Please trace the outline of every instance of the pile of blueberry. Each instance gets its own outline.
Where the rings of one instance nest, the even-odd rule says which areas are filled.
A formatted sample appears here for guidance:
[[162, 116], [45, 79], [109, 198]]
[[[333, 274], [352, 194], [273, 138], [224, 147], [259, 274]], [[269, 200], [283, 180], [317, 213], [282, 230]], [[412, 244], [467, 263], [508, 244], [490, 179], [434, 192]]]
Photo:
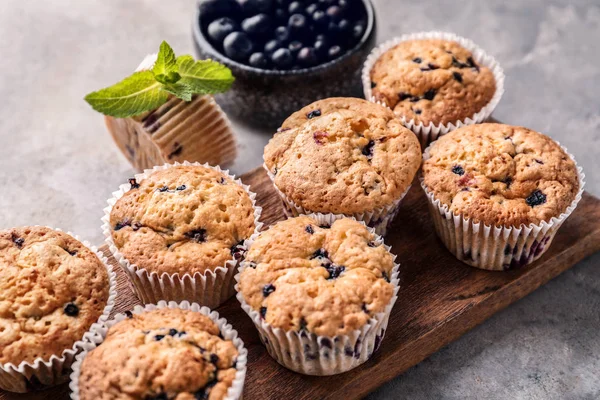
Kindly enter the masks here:
[[365, 32], [367, 15], [362, 0], [202, 0], [199, 5], [200, 9], [200, 25], [205, 35], [216, 49], [235, 61], [262, 69], [288, 70], [306, 68], [321, 64], [337, 58], [358, 44]]

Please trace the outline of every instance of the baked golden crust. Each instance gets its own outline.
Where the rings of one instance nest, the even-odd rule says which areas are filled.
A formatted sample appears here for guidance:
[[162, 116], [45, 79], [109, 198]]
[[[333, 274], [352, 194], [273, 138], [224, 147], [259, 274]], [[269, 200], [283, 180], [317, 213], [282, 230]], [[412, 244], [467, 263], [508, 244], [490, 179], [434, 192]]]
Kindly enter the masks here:
[[562, 214], [575, 198], [579, 189], [578, 175], [574, 161], [549, 137], [526, 128], [500, 124], [480, 124], [460, 128], [442, 137], [431, 145], [428, 158], [423, 163], [424, 184], [438, 200], [450, 207], [453, 212], [489, 225], [516, 226], [547, 221]]
[[252, 263], [240, 274], [239, 289], [245, 300], [254, 310], [259, 311], [265, 320], [274, 327], [296, 331], [304, 329], [315, 334], [331, 337], [346, 334], [363, 326], [377, 313], [383, 312], [393, 297], [393, 286], [390, 282], [393, 266], [393, 256], [380, 244], [373, 243], [374, 237], [363, 224], [347, 218], [336, 220], [330, 228], [321, 227], [310, 217], [302, 216], [277, 223], [268, 230], [260, 234], [247, 253], [246, 260]]
[[423, 39], [402, 42], [384, 53], [374, 65], [370, 73], [372, 84], [372, 94], [375, 98], [393, 109], [397, 115], [404, 116], [409, 120], [414, 119], [427, 125], [432, 122], [436, 125], [452, 123], [472, 116], [483, 108], [492, 98], [496, 89], [493, 73], [486, 67], [479, 66], [472, 58], [472, 53], [455, 42], [437, 39]]
[[139, 314], [133, 314], [131, 318], [120, 322], [111, 327], [103, 343], [87, 355], [81, 366], [79, 384], [80, 400], [133, 400], [158, 399], [193, 400], [199, 398], [214, 400], [223, 399], [235, 378], [236, 371], [235, 366], [238, 352], [233, 342], [221, 338], [218, 327], [211, 319], [197, 312], [177, 309], [162, 309]]
[[255, 228], [254, 211], [251, 199], [244, 189], [223, 174], [207, 167], [182, 165], [154, 172], [149, 177], [138, 183], [139, 187], [133, 188], [124, 194], [113, 207], [110, 216], [111, 234], [117, 248], [132, 263], [151, 272], [174, 274], [192, 274], [215, 269], [230, 260], [236, 245], [251, 236]]
[[0, 231], [0, 363], [19, 365], [22, 361], [31, 362], [38, 358], [48, 360], [53, 354], [60, 358], [63, 351], [71, 348], [101, 316], [107, 303], [109, 292], [109, 280], [106, 268], [96, 255], [85, 246], [70, 235], [44, 227], [22, 227]]
[[416, 135], [401, 125], [392, 112], [379, 105], [355, 98], [331, 98], [316, 102], [291, 115], [265, 147], [264, 158], [266, 166], [275, 176], [275, 184], [288, 198], [306, 209], [316, 212], [353, 214], [371, 211], [391, 205], [401, 196], [411, 183], [420, 165], [421, 151]]

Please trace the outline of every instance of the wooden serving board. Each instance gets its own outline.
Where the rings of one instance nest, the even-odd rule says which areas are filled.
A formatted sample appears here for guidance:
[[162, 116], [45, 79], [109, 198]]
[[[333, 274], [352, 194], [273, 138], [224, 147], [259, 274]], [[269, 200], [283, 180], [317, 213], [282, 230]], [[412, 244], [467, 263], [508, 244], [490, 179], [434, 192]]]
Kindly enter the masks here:
[[[425, 197], [419, 185], [414, 185], [404, 200], [399, 214], [385, 240], [401, 263], [401, 287], [398, 300], [391, 314], [387, 332], [380, 348], [367, 363], [347, 373], [328, 377], [314, 377], [297, 374], [282, 367], [271, 358], [260, 342], [250, 318], [244, 313], [235, 297], [216, 310], [236, 328], [249, 352], [248, 370], [244, 392], [244, 400], [262, 399], [358, 399], [418, 363], [510, 304], [520, 299], [580, 261], [600, 249], [600, 200], [586, 193], [575, 211], [564, 224], [547, 253], [538, 261], [520, 270], [504, 272], [492, 272], [475, 269], [456, 260], [445, 248], [435, 234], [427, 208]], [[263, 222], [268, 225], [285, 218], [280, 201], [263, 168], [258, 168], [240, 177], [257, 195], [258, 204], [263, 207]], [[0, 391], [0, 400], [13, 399], [37, 400], [42, 399], [68, 400], [69, 392], [66, 384], [40, 392], [20, 395]], [[121, 312], [139, 304], [125, 276], [111, 256], [110, 261], [117, 268], [119, 297], [115, 312]], [[108, 249], [103, 245], [102, 250], [109, 256]]]

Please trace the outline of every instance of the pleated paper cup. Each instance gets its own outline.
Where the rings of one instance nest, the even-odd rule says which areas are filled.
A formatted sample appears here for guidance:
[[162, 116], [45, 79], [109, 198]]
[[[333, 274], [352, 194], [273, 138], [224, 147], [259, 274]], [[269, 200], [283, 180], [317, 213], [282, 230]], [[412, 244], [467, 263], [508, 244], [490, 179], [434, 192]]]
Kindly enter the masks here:
[[[410, 189], [411, 185], [408, 186], [398, 199], [397, 199], [388, 206], [361, 213], [345, 214], [347, 216], [363, 222], [369, 227], [374, 229], [377, 235], [385, 236], [389, 227], [391, 226], [399, 210], [402, 201]], [[278, 195], [282, 200], [285, 214], [289, 217], [295, 217], [302, 215], [310, 214], [317, 211], [307, 209], [302, 206], [297, 204], [278, 188], [275, 181], [275, 176], [264, 163], [263, 167], [266, 171]]]
[[[243, 310], [249, 315], [259, 333], [259, 337], [271, 356], [281, 365], [293, 371], [307, 375], [326, 376], [346, 372], [366, 362], [379, 347], [384, 337], [388, 323], [390, 313], [396, 301], [399, 288], [399, 264], [394, 262], [390, 281], [394, 288], [393, 296], [383, 312], [377, 313], [360, 330], [356, 330], [346, 335], [340, 335], [332, 337], [318, 335], [304, 331], [288, 331], [269, 325], [245, 300], [239, 289], [240, 276], [243, 270], [248, 266], [244, 260], [236, 277], [237, 298], [240, 302]], [[316, 220], [319, 225], [331, 225], [336, 220], [349, 217], [337, 214], [324, 214], [319, 213], [306, 215]], [[382, 243], [389, 253], [391, 247], [385, 245], [381, 236], [376, 235], [374, 242], [378, 245]], [[249, 239], [248, 248], [255, 241], [259, 234], [255, 234]], [[371, 233], [375, 233], [373, 229], [367, 227]], [[391, 253], [395, 262], [396, 256]]]
[[[108, 298], [102, 314], [98, 319], [96, 323], [91, 325], [89, 330], [83, 335], [81, 339], [75, 342], [71, 348], [66, 349], [60, 354], [53, 355], [47, 360], [38, 358], [31, 362], [21, 362], [18, 366], [11, 363], [0, 364], [0, 388], [7, 391], [23, 393], [61, 384], [68, 380], [68, 374], [76, 355], [90, 343], [94, 343], [97, 339], [94, 334], [96, 324], [100, 324], [106, 321], [114, 307], [115, 301], [117, 296], [116, 275], [106, 257], [94, 246], [69, 232], [65, 232], [81, 243], [96, 255], [102, 263], [106, 267], [109, 281], [109, 289]], [[62, 230], [48, 227], [61, 233]]]
[[503, 70], [494, 58], [470, 40], [459, 36], [453, 33], [435, 31], [407, 34], [394, 38], [383, 43], [374, 49], [363, 64], [362, 77], [363, 91], [366, 99], [389, 108], [386, 104], [376, 100], [372, 93], [370, 73], [378, 59], [386, 52], [402, 42], [414, 40], [431, 39], [438, 39], [456, 42], [473, 54], [473, 58], [479, 65], [489, 68], [495, 78], [496, 89], [492, 99], [480, 110], [472, 116], [446, 124], [435, 124], [431, 122], [426, 125], [413, 119], [409, 119], [405, 116], [396, 114], [404, 126], [412, 130], [417, 135], [423, 149], [440, 136], [466, 125], [478, 124], [489, 118], [499, 102], [504, 92], [504, 84], [505, 76]]
[[[131, 183], [121, 185], [108, 201], [108, 206], [104, 210], [102, 229], [105, 237], [105, 241], [114, 257], [119, 263], [128, 277], [138, 298], [145, 304], [154, 304], [161, 300], [169, 300], [179, 302], [186, 300], [212, 308], [216, 308], [234, 294], [234, 276], [238, 266], [239, 260], [246, 249], [245, 241], [238, 247], [239, 251], [222, 266], [202, 272], [180, 274], [157, 273], [138, 266], [130, 262], [117, 248], [112, 237], [112, 230], [110, 224], [110, 216], [113, 206], [125, 193], [131, 189]], [[246, 191], [252, 202], [254, 210], [255, 232], [259, 231], [263, 225], [259, 221], [263, 209], [256, 205], [256, 194], [249, 190], [249, 186], [244, 184], [227, 170], [222, 170], [219, 166], [214, 167], [207, 164], [184, 162], [158, 166], [135, 175], [136, 182], [141, 182], [154, 172], [181, 165], [188, 166], [200, 166], [212, 169], [227, 176]]]
[[[421, 175], [420, 182], [428, 200], [428, 204], [436, 232], [448, 250], [459, 260], [469, 265], [480, 269], [501, 271], [521, 268], [540, 258], [549, 248], [557, 232], [564, 222], [575, 209], [583, 194], [585, 183], [585, 175], [581, 167], [577, 166], [574, 158], [565, 148], [561, 146], [563, 150], [575, 163], [577, 170], [579, 186], [579, 190], [575, 198], [563, 213], [546, 221], [534, 224], [515, 226], [503, 226], [487, 225], [459, 214], [454, 214], [447, 205], [442, 203], [427, 187]], [[424, 161], [429, 158], [429, 146], [424, 152]]]
[[[169, 302], [161, 301], [156, 304], [148, 304], [144, 306], [137, 306], [130, 312], [133, 314], [140, 314], [151, 311], [164, 308], [187, 310], [200, 313], [210, 318], [218, 327], [223, 339], [232, 341], [238, 352], [238, 356], [235, 364], [236, 372], [234, 380], [226, 395], [225, 400], [236, 400], [241, 399], [247, 368], [247, 351], [242, 340], [238, 336], [237, 331], [229, 324], [225, 318], [220, 318], [219, 314], [215, 311], [211, 311], [208, 307], [186, 301], [179, 303], [171, 301]], [[109, 329], [117, 323], [127, 318], [127, 313], [116, 314], [111, 320], [95, 326], [94, 336], [97, 340], [85, 344], [82, 352], [77, 356], [72, 368], [72, 372], [70, 378], [71, 400], [79, 400], [79, 384], [81, 369], [81, 365], [86, 356], [94, 349], [102, 344], [108, 333]]]

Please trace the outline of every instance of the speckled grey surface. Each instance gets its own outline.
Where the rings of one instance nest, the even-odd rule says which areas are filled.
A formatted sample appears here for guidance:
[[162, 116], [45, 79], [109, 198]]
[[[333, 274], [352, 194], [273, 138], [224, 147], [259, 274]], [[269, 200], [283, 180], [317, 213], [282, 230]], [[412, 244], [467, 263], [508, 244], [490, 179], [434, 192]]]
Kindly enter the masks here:
[[[0, 91], [3, 101], [0, 110], [0, 226], [43, 224], [70, 230], [97, 244], [101, 243], [100, 220], [107, 196], [133, 172], [104, 129], [102, 119], [83, 102], [84, 93], [115, 81], [134, 69], [145, 54], [153, 51], [164, 38], [180, 53], [192, 52], [190, 28], [194, 4], [193, 0], [125, 0], [47, 1], [1, 0], [0, 5]], [[375, 0], [379, 18], [379, 41], [414, 30], [450, 30], [474, 40], [501, 61], [507, 75], [506, 92], [494, 115], [500, 120], [529, 127], [551, 135], [569, 148], [586, 171], [589, 192], [600, 196], [599, 156], [600, 146], [600, 56], [597, 43], [600, 36], [600, 5], [597, 0], [472, 1], [468, 2]], [[368, 399], [600, 399], [600, 254], [595, 255], [512, 306], [376, 392]], [[241, 153], [232, 170], [238, 174], [260, 164], [262, 148], [272, 134], [236, 124]]]

